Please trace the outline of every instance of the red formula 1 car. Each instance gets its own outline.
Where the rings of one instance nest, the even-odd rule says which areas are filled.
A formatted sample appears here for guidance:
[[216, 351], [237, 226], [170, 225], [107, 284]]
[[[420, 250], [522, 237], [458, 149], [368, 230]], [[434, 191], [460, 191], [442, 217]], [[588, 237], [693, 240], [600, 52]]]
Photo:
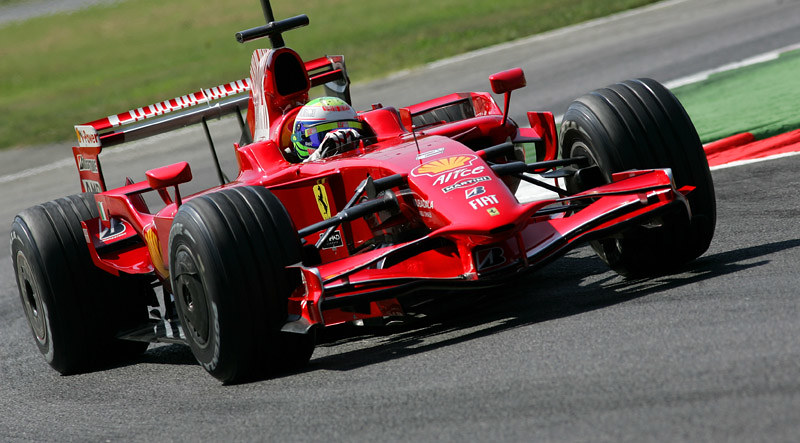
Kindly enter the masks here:
[[[552, 261], [574, 247], [589, 242], [603, 260], [624, 276], [662, 273], [693, 260], [708, 249], [715, 227], [715, 197], [709, 169], [695, 129], [678, 100], [659, 83], [646, 79], [626, 81], [578, 98], [565, 113], [559, 138], [551, 112], [528, 112], [529, 129], [508, 118], [509, 94], [527, 83], [520, 68], [490, 76], [491, 90], [506, 97], [502, 110], [488, 93], [455, 93], [403, 108], [376, 105], [357, 114], [361, 138], [347, 148], [302, 163], [290, 153], [294, 122], [314, 85], [349, 103], [349, 83], [341, 55], [305, 61], [284, 45], [281, 33], [308, 23], [306, 15], [274, 22], [269, 4], [262, 1], [268, 25], [237, 33], [240, 43], [269, 36], [273, 49], [254, 51], [250, 78], [75, 127], [80, 144], [73, 151], [84, 193], [31, 207], [15, 217], [11, 234], [11, 250], [22, 303], [39, 348], [51, 366], [62, 373], [77, 372], [114, 358], [143, 352], [151, 341], [187, 343], [200, 364], [218, 380], [235, 382], [306, 364], [314, 350], [316, 329], [348, 322], [403, 315], [444, 293], [456, 295], [506, 284], [514, 277]], [[193, 179], [189, 164], [184, 162], [146, 171], [146, 180], [107, 190], [98, 156], [103, 148], [187, 125], [233, 112], [243, 129], [243, 142], [235, 146], [239, 175], [215, 187], [193, 195], [181, 195], [181, 185]], [[521, 180], [550, 190], [556, 197], [520, 204], [514, 193]], [[156, 119], [148, 119], [184, 108], [188, 109]]]

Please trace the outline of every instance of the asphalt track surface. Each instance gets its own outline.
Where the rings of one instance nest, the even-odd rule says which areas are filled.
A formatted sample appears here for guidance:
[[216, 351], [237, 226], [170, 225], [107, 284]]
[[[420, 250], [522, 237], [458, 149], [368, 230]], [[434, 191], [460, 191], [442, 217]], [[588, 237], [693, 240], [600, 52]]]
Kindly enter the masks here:
[[[388, 328], [331, 330], [304, 372], [245, 385], [221, 386], [195, 363], [187, 348], [175, 345], [155, 346], [136, 361], [82, 375], [62, 377], [50, 369], [39, 354], [23, 317], [7, 251], [0, 258], [0, 440], [285, 440], [648, 441], [795, 441], [800, 433], [800, 245], [799, 156], [714, 171], [718, 205], [717, 233], [708, 253], [679, 273], [650, 280], [624, 280], [611, 272], [585, 248], [577, 249], [539, 272], [511, 285], [509, 290], [448, 309], [446, 313]], [[532, 39], [528, 42], [415, 71], [388, 81], [355, 87], [356, 104], [376, 102], [399, 106], [456, 90], [486, 90], [489, 73], [522, 65], [530, 87], [515, 94], [515, 115], [530, 107], [562, 112], [571, 98], [607, 83], [636, 76], [649, 76], [664, 82], [800, 42], [800, 1], [755, 0], [679, 1]], [[76, 176], [67, 147], [0, 152], [0, 219], [7, 221], [0, 232], [6, 239], [12, 216], [28, 205], [78, 191]], [[143, 176], [144, 169], [184, 159], [193, 164], [198, 189], [214, 182], [202, 133], [192, 130], [104, 154], [106, 177]], [[227, 152], [233, 134], [220, 129], [219, 151]]]
[[39, 16], [78, 11], [85, 8], [99, 4], [113, 3], [121, 0], [28, 0], [17, 3], [13, 2], [7, 5], [0, 5], [0, 26], [6, 23], [20, 21]]

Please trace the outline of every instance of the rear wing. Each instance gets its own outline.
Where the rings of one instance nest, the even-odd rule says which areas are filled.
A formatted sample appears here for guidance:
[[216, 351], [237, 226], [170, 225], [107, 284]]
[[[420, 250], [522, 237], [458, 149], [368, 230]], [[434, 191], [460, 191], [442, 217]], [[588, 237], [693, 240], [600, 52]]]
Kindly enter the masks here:
[[[248, 110], [249, 92], [251, 88], [250, 79], [247, 78], [208, 89], [202, 89], [193, 93], [74, 126], [79, 145], [72, 148], [83, 192], [103, 192], [107, 190], [98, 156], [103, 148], [149, 137], [199, 123], [203, 125], [220, 177], [222, 175], [207, 124], [208, 120], [231, 114], [236, 114], [244, 139], [251, 142], [251, 131], [244, 123], [242, 112]], [[343, 55], [321, 57], [304, 63], [312, 87], [324, 86], [327, 95], [339, 97], [351, 104], [349, 83]]]

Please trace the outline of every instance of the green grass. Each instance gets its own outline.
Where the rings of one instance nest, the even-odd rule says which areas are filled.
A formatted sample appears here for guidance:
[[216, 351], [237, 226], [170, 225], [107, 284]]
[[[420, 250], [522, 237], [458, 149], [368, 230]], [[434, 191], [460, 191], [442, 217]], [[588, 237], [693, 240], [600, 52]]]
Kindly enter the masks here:
[[[201, 2], [193, 0], [140, 0], [97, 6], [70, 14], [42, 17], [0, 27], [0, 147], [40, 144], [71, 139], [73, 125], [247, 76], [251, 50], [267, 45], [265, 40], [241, 45], [232, 37], [236, 31], [264, 24], [259, 2], [252, 0]], [[273, 10], [279, 19], [307, 12], [311, 26], [285, 34], [286, 43], [307, 59], [327, 54], [345, 54], [353, 81], [366, 80], [449, 56], [654, 2], [653, 0], [506, 0], [497, 3], [483, 0], [386, 0], [366, 2], [359, 0], [273, 0]]]
[[800, 50], [782, 54], [778, 59], [710, 76], [707, 80], [677, 88], [673, 91], [683, 104], [693, 121], [704, 144], [743, 132], [751, 132], [758, 140], [800, 128], [800, 64]]

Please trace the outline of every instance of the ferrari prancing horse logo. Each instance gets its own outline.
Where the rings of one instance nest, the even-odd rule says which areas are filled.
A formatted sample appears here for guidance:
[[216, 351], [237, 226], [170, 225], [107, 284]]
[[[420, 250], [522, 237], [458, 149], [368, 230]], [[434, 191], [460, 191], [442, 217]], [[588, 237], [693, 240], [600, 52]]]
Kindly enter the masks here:
[[316, 185], [313, 186], [313, 190], [318, 208], [323, 219], [326, 220], [331, 217], [330, 206], [327, 195], [323, 179], [318, 181]]

